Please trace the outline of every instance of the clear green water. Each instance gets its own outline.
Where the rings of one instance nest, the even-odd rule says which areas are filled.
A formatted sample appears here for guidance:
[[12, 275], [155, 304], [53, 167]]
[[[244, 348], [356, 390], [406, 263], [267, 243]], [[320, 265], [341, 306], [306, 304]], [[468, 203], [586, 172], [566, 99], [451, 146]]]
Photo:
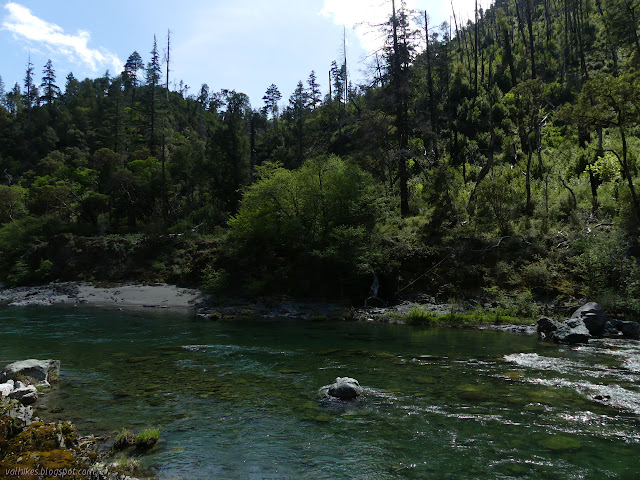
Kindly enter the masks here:
[[[544, 345], [535, 338], [490, 331], [415, 328], [403, 326], [275, 320], [212, 322], [173, 312], [134, 312], [73, 308], [4, 308], [0, 310], [0, 362], [4, 364], [24, 358], [54, 358], [62, 360], [62, 381], [40, 401], [49, 409], [45, 415], [73, 420], [84, 433], [116, 432], [124, 427], [139, 429], [150, 426], [161, 428], [161, 444], [144, 460], [163, 479], [567, 479], [638, 478], [640, 449], [640, 349], [635, 342], [610, 341], [579, 348]], [[355, 376], [366, 389], [366, 398], [351, 405], [321, 401], [317, 390], [338, 376]], [[187, 345], [202, 345], [195, 352], [181, 348]]]

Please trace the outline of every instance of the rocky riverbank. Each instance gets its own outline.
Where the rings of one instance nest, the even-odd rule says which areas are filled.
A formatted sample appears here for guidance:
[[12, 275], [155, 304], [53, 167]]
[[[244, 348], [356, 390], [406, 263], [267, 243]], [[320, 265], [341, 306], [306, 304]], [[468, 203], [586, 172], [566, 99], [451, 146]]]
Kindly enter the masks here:
[[36, 402], [58, 378], [60, 371], [60, 362], [56, 360], [39, 360], [31, 359], [8, 364], [0, 374], [0, 478], [28, 480], [70, 479], [75, 480], [138, 480], [124, 471], [108, 454], [99, 454], [99, 446], [109, 441], [108, 437], [81, 436], [71, 422], [44, 422], [38, 417]]
[[100, 306], [152, 308], [174, 308], [179, 309], [194, 308], [201, 299], [201, 293], [198, 289], [182, 288], [166, 284], [146, 284], [130, 283], [113, 285], [95, 284], [84, 282], [55, 282], [43, 286], [21, 287], [0, 290], [0, 304], [12, 306], [37, 306], [61, 304], [72, 305], [82, 304]]

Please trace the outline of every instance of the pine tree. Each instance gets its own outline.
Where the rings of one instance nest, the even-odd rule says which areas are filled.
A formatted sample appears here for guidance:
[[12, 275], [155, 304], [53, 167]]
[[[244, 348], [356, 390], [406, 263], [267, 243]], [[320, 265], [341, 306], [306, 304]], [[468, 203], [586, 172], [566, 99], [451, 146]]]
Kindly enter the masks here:
[[148, 104], [150, 124], [150, 133], [149, 140], [150, 148], [153, 150], [156, 144], [155, 133], [157, 106], [157, 89], [161, 76], [161, 72], [160, 59], [157, 44], [156, 36], [154, 35], [153, 47], [151, 52], [151, 58], [147, 65], [146, 74], [146, 83], [149, 90], [149, 104]]
[[5, 98], [5, 104], [7, 109], [12, 115], [16, 115], [23, 105], [23, 100], [22, 95], [19, 84], [16, 82], [12, 90], [6, 93]]
[[299, 81], [296, 88], [291, 96], [289, 100], [289, 110], [291, 113], [295, 135], [296, 145], [296, 161], [297, 167], [303, 163], [304, 147], [304, 121], [306, 106], [309, 103], [307, 94], [305, 90], [303, 82]]
[[39, 97], [37, 87], [34, 83], [33, 77], [34, 69], [29, 57], [27, 68], [25, 75], [24, 84], [24, 92], [23, 97], [26, 109], [30, 109], [34, 106], [37, 105]]
[[317, 108], [320, 103], [320, 97], [321, 93], [319, 84], [317, 82], [315, 71], [312, 70], [307, 81], [308, 88], [307, 95], [310, 107], [314, 110]]
[[5, 92], [5, 88], [3, 80], [1, 76], [0, 77], [0, 105], [4, 107], [5, 106], [6, 106]]
[[396, 1], [392, 0], [392, 15], [388, 24], [389, 30], [389, 36], [387, 44], [387, 60], [391, 79], [390, 86], [394, 104], [396, 129], [398, 141], [398, 150], [397, 155], [401, 213], [403, 217], [409, 215], [409, 198], [408, 183], [407, 160], [409, 140], [408, 97], [410, 88], [408, 80], [408, 73], [413, 57], [412, 33], [409, 25], [407, 13], [404, 6], [404, 2], [401, 2], [401, 8], [396, 11]]
[[268, 88], [263, 98], [265, 105], [263, 108], [263, 114], [266, 116], [270, 114], [274, 120], [277, 119], [278, 111], [278, 102], [281, 100], [282, 96], [275, 84], [271, 84]]
[[135, 102], [136, 89], [139, 85], [139, 72], [145, 67], [142, 59], [138, 52], [134, 51], [128, 58], [125, 64], [122, 74], [123, 83], [125, 91], [129, 92], [131, 105], [132, 107]]
[[49, 59], [43, 70], [43, 74], [41, 87], [43, 94], [40, 99], [50, 107], [54, 104], [54, 102], [59, 96], [61, 92], [59, 87], [55, 83], [56, 77], [51, 60]]

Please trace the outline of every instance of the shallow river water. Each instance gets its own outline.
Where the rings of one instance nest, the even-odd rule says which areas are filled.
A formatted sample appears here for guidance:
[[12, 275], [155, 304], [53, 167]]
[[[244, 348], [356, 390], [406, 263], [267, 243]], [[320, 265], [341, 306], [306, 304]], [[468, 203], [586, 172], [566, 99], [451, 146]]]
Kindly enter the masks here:
[[[599, 341], [583, 347], [560, 347], [539, 342], [536, 338], [501, 332], [281, 319], [225, 322], [204, 321], [180, 312], [27, 307], [0, 309], [0, 363], [29, 358], [54, 358], [62, 361], [61, 381], [39, 402], [46, 407], [45, 418], [72, 419], [83, 433], [116, 432], [126, 427], [138, 430], [149, 426], [161, 429], [161, 442], [143, 461], [162, 479], [580, 479], [640, 479], [640, 345], [620, 340]], [[317, 391], [340, 375], [355, 377], [365, 388], [365, 397], [351, 405], [323, 401]]]

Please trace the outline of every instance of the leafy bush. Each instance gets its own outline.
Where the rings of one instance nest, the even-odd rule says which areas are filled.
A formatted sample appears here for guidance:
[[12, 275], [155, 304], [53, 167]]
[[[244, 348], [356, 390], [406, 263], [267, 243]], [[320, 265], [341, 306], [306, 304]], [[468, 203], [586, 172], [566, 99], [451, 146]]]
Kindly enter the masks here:
[[46, 238], [61, 232], [61, 224], [59, 220], [51, 216], [38, 217], [28, 216], [0, 226], [0, 267], [0, 280], [8, 280], [13, 286], [31, 281], [41, 281], [46, 279], [50, 273], [52, 267], [51, 263], [45, 260], [36, 265], [28, 265], [24, 257], [31, 248]]
[[225, 269], [214, 269], [211, 265], [207, 265], [203, 271], [202, 277], [201, 288], [204, 292], [216, 294], [220, 294], [227, 287], [228, 281], [228, 275]]
[[273, 281], [285, 279], [293, 280], [313, 269], [318, 276], [324, 269], [341, 278], [352, 277], [373, 272], [377, 249], [373, 227], [380, 215], [378, 186], [371, 176], [355, 165], [348, 164], [334, 155], [307, 161], [297, 170], [291, 171], [270, 162], [258, 168], [258, 180], [246, 189], [237, 214], [229, 221], [230, 231], [229, 240], [231, 245], [240, 250], [233, 253], [236, 258], [241, 258], [250, 272], [266, 270]]

